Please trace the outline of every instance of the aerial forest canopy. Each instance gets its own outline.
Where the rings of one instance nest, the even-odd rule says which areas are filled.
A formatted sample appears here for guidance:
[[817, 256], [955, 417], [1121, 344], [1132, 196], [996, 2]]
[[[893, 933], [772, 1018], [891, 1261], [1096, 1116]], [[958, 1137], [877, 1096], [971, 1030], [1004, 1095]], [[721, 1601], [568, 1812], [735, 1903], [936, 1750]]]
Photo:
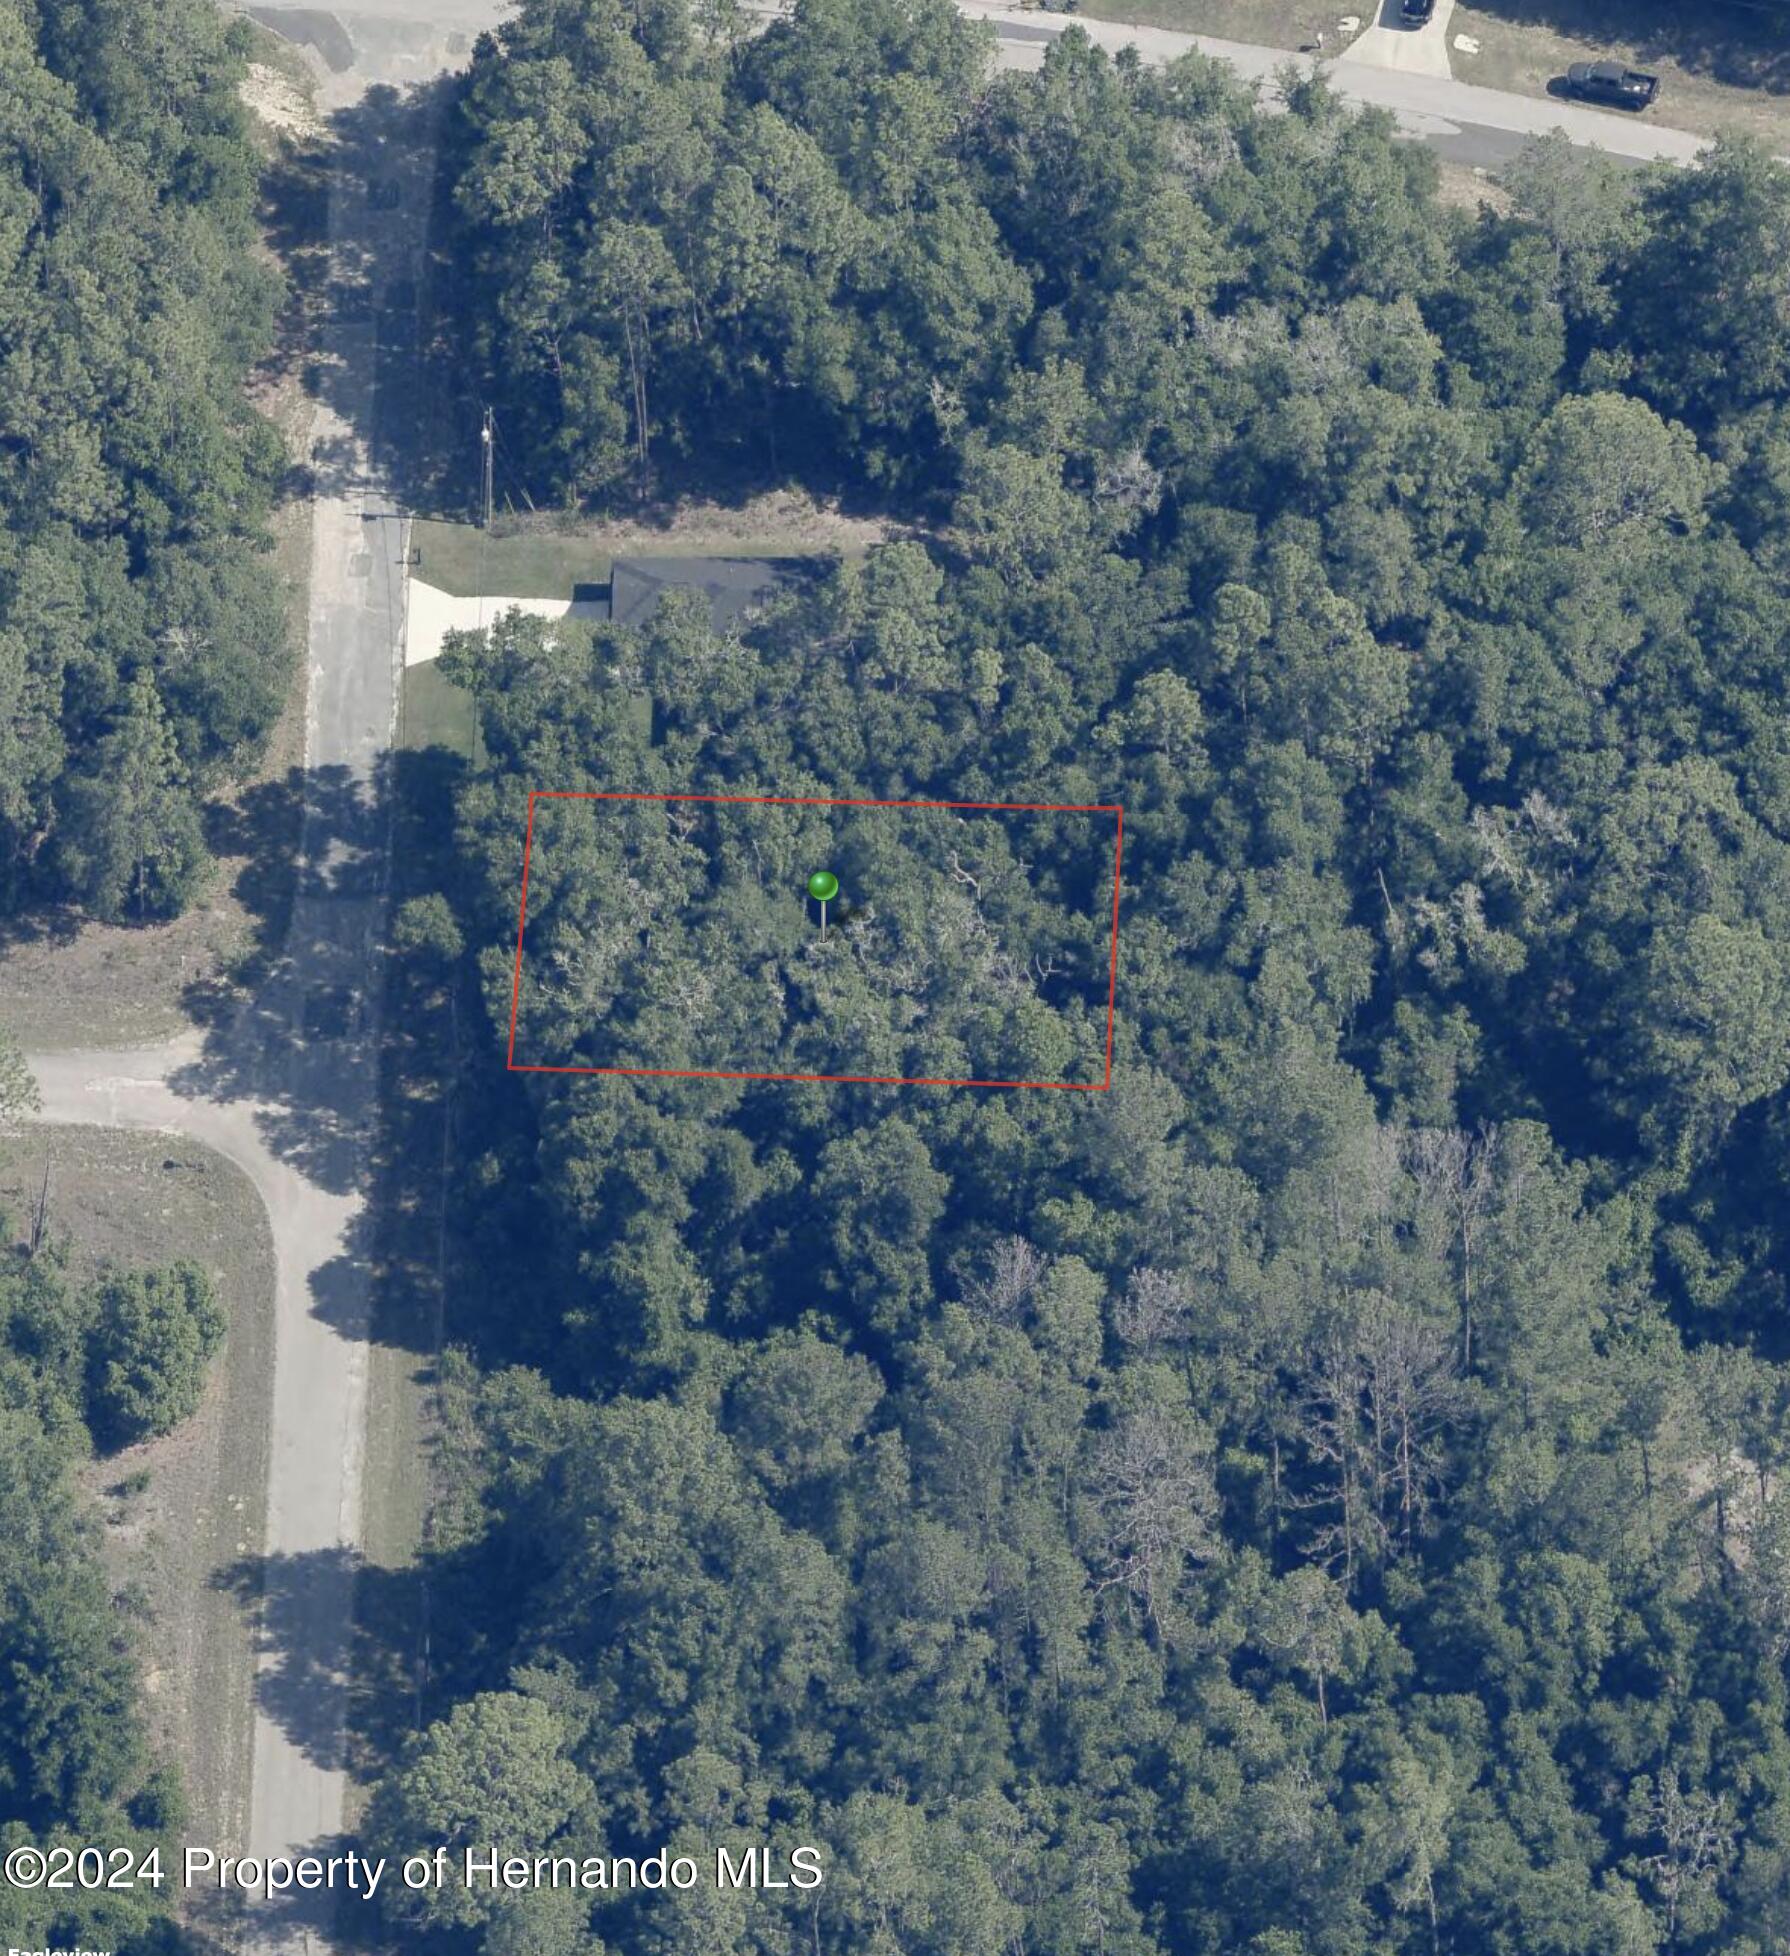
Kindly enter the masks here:
[[280, 443], [243, 397], [245, 375], [267, 345], [280, 281], [255, 248], [259, 163], [238, 98], [248, 29], [203, 0], [12, 0], [0, 10], [0, 729], [0, 911], [47, 900], [75, 900], [103, 918], [172, 915], [195, 889], [206, 859], [197, 803], [269, 729], [285, 693], [283, 599], [259, 552]]
[[[1033, 75], [995, 74], [987, 38], [943, 0], [811, 0], [754, 36], [668, 5], [526, 0], [466, 81], [450, 188], [475, 370], [536, 497], [616, 501], [746, 463], [888, 499], [912, 534], [720, 636], [689, 606], [634, 630], [510, 617], [448, 656], [479, 702], [486, 758], [458, 784], [455, 862], [399, 914], [416, 1009], [477, 1026], [488, 1064], [459, 1076], [455, 1339], [445, 1384], [433, 1720], [371, 1808], [376, 1842], [501, 1838], [543, 1853], [820, 1842], [825, 1888], [770, 1897], [399, 1896], [425, 1946], [551, 1956], [794, 1956], [800, 1951], [1137, 1956], [1765, 1954], [1790, 1940], [1790, 1348], [1782, 1193], [1790, 1166], [1790, 312], [1790, 174], [1738, 141], [1683, 169], [1629, 173], [1549, 140], [1508, 169], [1508, 209], [1448, 208], [1428, 153], [1302, 81], [1269, 113], [1219, 65], [1112, 62], [1071, 29]], [[1128, 836], [1113, 1089], [1106, 1095], [510, 1076], [501, 1068], [529, 788], [1123, 802]], [[550, 946], [562, 1021], [603, 1004], [592, 964], [632, 898], [623, 864]], [[693, 978], [746, 985], [716, 936]]]

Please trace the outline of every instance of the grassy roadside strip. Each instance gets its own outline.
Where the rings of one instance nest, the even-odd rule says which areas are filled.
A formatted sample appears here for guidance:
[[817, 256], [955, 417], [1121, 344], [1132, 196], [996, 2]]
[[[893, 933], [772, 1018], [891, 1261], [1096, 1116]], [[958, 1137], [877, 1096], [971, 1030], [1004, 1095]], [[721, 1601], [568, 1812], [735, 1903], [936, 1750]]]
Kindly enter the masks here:
[[1465, 0], [1451, 18], [1449, 31], [1478, 41], [1478, 54], [1453, 54], [1455, 78], [1491, 88], [1542, 97], [1573, 62], [1608, 59], [1660, 75], [1662, 94], [1648, 118], [1710, 137], [1731, 129], [1756, 136], [1779, 153], [1790, 153], [1790, 18], [1764, 10], [1716, 3], [1696, 10], [1651, 0]]
[[110, 1266], [144, 1269], [191, 1257], [212, 1275], [230, 1327], [198, 1413], [168, 1436], [92, 1462], [82, 1478], [97, 1507], [108, 1571], [138, 1629], [145, 1724], [157, 1753], [181, 1766], [196, 1839], [246, 1842], [256, 1670], [255, 1639], [228, 1574], [263, 1543], [275, 1275], [272, 1239], [262, 1202], [246, 1176], [225, 1158], [185, 1138], [95, 1127], [41, 1124], [9, 1140], [0, 1159], [0, 1199], [17, 1239], [49, 1173], [49, 1242], [79, 1284]]
[[[380, 1047], [380, 1112], [368, 1205], [374, 1282], [367, 1429], [363, 1564], [357, 1590], [355, 1653], [349, 1708], [352, 1819], [373, 1783], [432, 1712], [430, 1606], [425, 1555], [430, 1526], [435, 1389], [446, 1291], [454, 1265], [448, 1247], [453, 1161], [453, 1086], [460, 1072], [458, 999], [429, 961], [394, 953], [386, 959]], [[452, 834], [451, 788], [463, 762], [439, 748], [394, 755], [392, 915], [411, 897], [439, 889]]]

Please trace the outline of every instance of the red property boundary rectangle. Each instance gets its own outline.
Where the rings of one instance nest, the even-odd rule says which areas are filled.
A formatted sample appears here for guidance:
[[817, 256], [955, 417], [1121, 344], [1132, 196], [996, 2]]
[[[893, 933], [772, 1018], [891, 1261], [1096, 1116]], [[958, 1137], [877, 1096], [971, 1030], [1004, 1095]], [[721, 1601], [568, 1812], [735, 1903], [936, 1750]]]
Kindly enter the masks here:
[[[1112, 1080], [1124, 811], [1122, 804], [1048, 804], [634, 792], [529, 790], [506, 1068], [512, 1072], [728, 1079], [789, 1082], [966, 1087], [1098, 1092], [1111, 1091]], [[1036, 1081], [753, 1072], [728, 1070], [582, 1066], [517, 1063], [515, 1053], [527, 915], [528, 887], [536, 802], [547, 800], [683, 802], [822, 807], [965, 810], [983, 812], [1112, 814], [1115, 818], [1114, 876], [1104, 1078], [1098, 1082]]]

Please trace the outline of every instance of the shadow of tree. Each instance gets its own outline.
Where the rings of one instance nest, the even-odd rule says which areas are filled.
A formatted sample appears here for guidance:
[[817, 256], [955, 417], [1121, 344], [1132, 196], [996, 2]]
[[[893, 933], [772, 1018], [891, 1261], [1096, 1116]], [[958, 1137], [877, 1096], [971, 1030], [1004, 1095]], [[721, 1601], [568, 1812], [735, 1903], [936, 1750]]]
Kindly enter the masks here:
[[[383, 764], [370, 780], [359, 780], [345, 767], [314, 768], [256, 799], [239, 819], [260, 828], [237, 890], [260, 920], [248, 997], [207, 985], [189, 989], [187, 1009], [207, 1030], [200, 1057], [170, 1078], [176, 1091], [189, 1096], [254, 1103], [258, 1128], [269, 1149], [321, 1187], [340, 1194], [363, 1186], [376, 1066], [374, 992], [379, 976], [387, 830]], [[280, 859], [279, 830], [290, 832], [290, 796], [302, 801], [297, 862]]]
[[[378, 1116], [370, 1147], [368, 1201], [351, 1226], [347, 1254], [315, 1274], [313, 1311], [324, 1320], [340, 1325], [355, 1308], [351, 1270], [362, 1263], [375, 1272], [370, 1331], [373, 1341], [431, 1358], [439, 1348], [452, 1226], [453, 1102], [469, 1057], [462, 1049], [463, 1001], [457, 991], [464, 977], [425, 960], [395, 955], [386, 961], [376, 1097]], [[442, 749], [394, 754], [390, 780], [394, 908], [413, 895], [441, 888], [450, 876], [454, 787], [467, 771], [464, 761]]]
[[[252, 1936], [255, 1946], [305, 1952], [342, 1945], [366, 1949], [391, 1948], [376, 1896], [369, 1902], [363, 1888], [352, 1895], [342, 1886], [303, 1890], [296, 1887], [269, 1897], [232, 1887], [221, 1889], [200, 1886], [186, 1892], [180, 1942], [170, 1946], [169, 1956], [238, 1956]], [[284, 1851], [293, 1862], [308, 1856], [327, 1862], [358, 1846], [352, 1835], [320, 1836]], [[222, 1846], [222, 1853], [243, 1852], [241, 1848]]]
[[259, 1668], [255, 1694], [259, 1708], [313, 1764], [334, 1770], [345, 1767], [347, 1748], [343, 1718], [353, 1640], [350, 1612], [359, 1558], [349, 1549], [338, 1547], [296, 1555], [248, 1556], [227, 1565], [212, 1577], [212, 1587], [233, 1597], [252, 1626]]
[[1790, 8], [1768, 4], [1715, 4], [1688, 9], [1671, 0], [1474, 0], [1479, 10], [1519, 25], [1539, 26], [1584, 44], [1586, 59], [1604, 56], [1613, 44], [1633, 48], [1643, 61], [1671, 60], [1684, 70], [1730, 86], [1759, 89], [1776, 94], [1790, 93]]
[[[245, 862], [234, 891], [254, 921], [253, 949], [232, 983], [191, 986], [184, 1003], [205, 1034], [200, 1056], [170, 1082], [179, 1093], [251, 1104], [265, 1145], [313, 1183], [337, 1194], [367, 1188], [378, 1089], [377, 1025], [390, 827], [390, 759], [364, 767], [316, 763], [210, 811], [212, 845]], [[297, 148], [282, 162], [268, 193], [276, 238], [294, 254], [294, 278], [323, 323], [312, 344], [311, 376], [333, 431], [301, 465], [320, 494], [381, 493], [390, 480], [381, 433], [383, 394], [415, 397], [416, 338], [412, 331], [380, 336], [394, 296], [414, 308], [426, 250], [425, 225], [434, 189], [434, 137], [449, 85], [445, 81], [405, 93], [380, 86], [332, 119], [332, 141]], [[336, 647], [338, 662], [395, 659], [397, 647], [375, 643], [364, 630]], [[374, 546], [389, 559], [396, 535], [381, 529], [360, 561], [330, 569], [351, 579], [371, 573]], [[326, 689], [348, 675], [320, 674]]]
[[80, 911], [70, 906], [41, 907], [30, 912], [0, 919], [0, 956], [19, 946], [45, 942], [59, 946], [70, 944], [78, 937], [86, 920]]
[[298, 1554], [247, 1556], [228, 1564], [212, 1577], [213, 1588], [233, 1598], [251, 1626], [260, 1669], [255, 1692], [259, 1709], [309, 1761], [332, 1770], [350, 1770], [358, 1757], [378, 1765], [418, 1723], [422, 1711], [423, 1657], [418, 1634], [420, 1570], [376, 1567], [345, 1546]]

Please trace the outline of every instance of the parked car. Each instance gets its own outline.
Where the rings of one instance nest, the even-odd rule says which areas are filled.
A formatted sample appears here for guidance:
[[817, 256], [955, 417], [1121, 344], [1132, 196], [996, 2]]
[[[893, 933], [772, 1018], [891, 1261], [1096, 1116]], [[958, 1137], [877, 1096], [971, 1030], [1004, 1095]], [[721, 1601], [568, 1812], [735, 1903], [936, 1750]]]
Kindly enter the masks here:
[[1404, 24], [1410, 27], [1419, 27], [1429, 21], [1434, 12], [1435, 0], [1401, 0], [1401, 17]]
[[1659, 88], [1659, 77], [1627, 68], [1616, 62], [1576, 63], [1568, 69], [1565, 84], [1568, 93], [1581, 99], [1632, 110], [1641, 110], [1655, 101]]

